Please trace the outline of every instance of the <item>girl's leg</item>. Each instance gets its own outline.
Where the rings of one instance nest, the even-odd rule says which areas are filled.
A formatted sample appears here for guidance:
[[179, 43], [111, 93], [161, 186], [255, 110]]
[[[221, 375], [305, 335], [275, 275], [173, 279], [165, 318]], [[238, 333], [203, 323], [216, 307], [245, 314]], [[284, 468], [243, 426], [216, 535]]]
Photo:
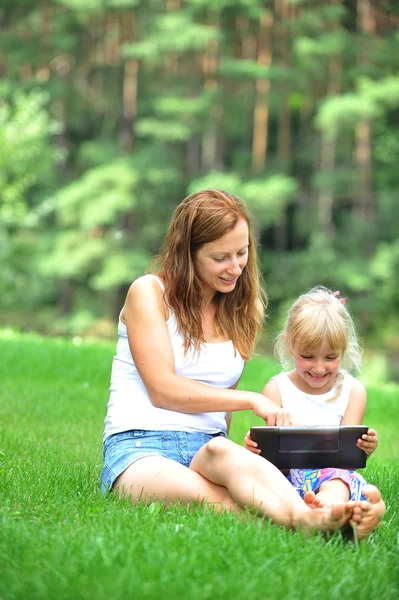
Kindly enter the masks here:
[[281, 472], [272, 464], [259, 456], [249, 452], [244, 448], [224, 438], [219, 437], [213, 439], [200, 449], [193, 459], [190, 468], [214, 483], [227, 489], [235, 503], [243, 508], [248, 507], [257, 509], [261, 515], [267, 516], [275, 522], [288, 528], [303, 528], [309, 530], [333, 530], [341, 527], [351, 518], [355, 504], [351, 501], [328, 508], [317, 508], [313, 510], [304, 502]]
[[113, 487], [114, 491], [120, 495], [130, 495], [134, 501], [141, 500], [147, 503], [157, 500], [162, 500], [168, 504], [180, 501], [185, 504], [204, 503], [206, 502], [218, 511], [228, 510], [235, 512], [241, 511], [236, 505], [226, 488], [211, 482], [199, 474], [176, 462], [159, 456], [150, 456], [139, 459], [127, 468], [117, 479]]
[[332, 480], [323, 482], [320, 487], [316, 494], [317, 500], [321, 501], [324, 505], [329, 506], [333, 504], [340, 503], [344, 503], [350, 500], [350, 490], [348, 486], [345, 482], [340, 479], [332, 479]]
[[378, 488], [369, 484], [363, 488], [363, 494], [367, 497], [368, 501], [362, 501], [360, 504], [361, 513], [360, 518], [353, 523], [356, 527], [357, 536], [359, 540], [364, 539], [370, 535], [374, 529], [379, 526], [385, 511], [385, 504], [382, 499], [381, 494]]

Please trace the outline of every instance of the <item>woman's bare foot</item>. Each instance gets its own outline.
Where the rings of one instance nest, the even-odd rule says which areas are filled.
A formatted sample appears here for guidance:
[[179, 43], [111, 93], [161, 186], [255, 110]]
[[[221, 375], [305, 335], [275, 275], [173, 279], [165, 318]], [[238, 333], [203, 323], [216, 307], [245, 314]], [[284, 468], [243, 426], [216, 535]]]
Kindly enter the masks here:
[[356, 503], [350, 501], [340, 504], [335, 504], [330, 507], [315, 508], [312, 510], [305, 510], [299, 516], [298, 514], [294, 524], [295, 529], [304, 529], [309, 532], [320, 531], [331, 531], [339, 529], [345, 525], [352, 518], [353, 510]]
[[303, 499], [307, 506], [312, 509], [321, 508], [325, 506], [325, 505], [321, 500], [317, 498], [316, 494], [312, 491], [307, 491]]
[[378, 527], [385, 512], [385, 504], [382, 499], [380, 491], [374, 485], [366, 485], [363, 490], [364, 495], [369, 499], [360, 503], [360, 511], [354, 512], [351, 520], [351, 524], [356, 530], [358, 541], [368, 537], [376, 527]]

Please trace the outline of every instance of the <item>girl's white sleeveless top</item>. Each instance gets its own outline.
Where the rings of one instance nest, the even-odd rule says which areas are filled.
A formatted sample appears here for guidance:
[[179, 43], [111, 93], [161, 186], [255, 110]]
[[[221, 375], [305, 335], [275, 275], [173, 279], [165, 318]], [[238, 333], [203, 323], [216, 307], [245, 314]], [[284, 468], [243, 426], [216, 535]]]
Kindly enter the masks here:
[[335, 400], [328, 402], [336, 393], [336, 387], [334, 386], [331, 391], [323, 394], [307, 394], [296, 387], [290, 379], [287, 372], [283, 372], [271, 378], [276, 384], [279, 390], [282, 401], [282, 407], [289, 412], [299, 425], [307, 426], [340, 425], [348, 405], [350, 394], [355, 378], [344, 370], [344, 379], [340, 395]]
[[[190, 432], [215, 433], [226, 431], [225, 412], [184, 413], [158, 408], [153, 405], [135, 365], [130, 351], [126, 325], [119, 318], [117, 347], [112, 366], [110, 394], [105, 421], [104, 440], [110, 435], [134, 429], [153, 430], [169, 430]], [[190, 352], [184, 357], [183, 337], [178, 330], [176, 319], [172, 311], [166, 323], [173, 348], [176, 374], [218, 388], [229, 388], [240, 378], [244, 367], [244, 361], [239, 352], [235, 352], [231, 341], [216, 343], [204, 343], [199, 353]], [[163, 284], [157, 276], [145, 275], [155, 279], [164, 290]]]

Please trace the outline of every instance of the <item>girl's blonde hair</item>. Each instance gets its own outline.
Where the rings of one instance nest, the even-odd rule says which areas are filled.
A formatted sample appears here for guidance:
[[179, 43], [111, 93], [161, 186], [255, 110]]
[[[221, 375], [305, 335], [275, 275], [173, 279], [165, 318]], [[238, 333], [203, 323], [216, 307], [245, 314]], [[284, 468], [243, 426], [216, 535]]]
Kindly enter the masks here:
[[261, 284], [254, 234], [247, 208], [244, 202], [238, 197], [216, 189], [208, 189], [190, 195], [179, 204], [174, 213], [168, 229], [162, 249], [155, 262], [159, 265], [158, 275], [163, 279], [165, 287], [165, 300], [174, 313], [184, 338], [184, 347], [186, 352], [192, 347], [198, 352], [204, 340], [201, 322], [202, 296], [201, 285], [194, 266], [195, 255], [204, 244], [215, 241], [230, 232], [242, 218], [248, 224], [249, 236], [248, 261], [232, 292], [226, 293], [217, 292], [214, 299], [217, 306], [215, 319], [217, 334], [229, 338], [245, 360], [249, 359], [253, 353], [256, 340], [263, 323], [263, 308], [267, 303], [267, 296]]
[[[344, 299], [338, 297], [338, 293], [321, 286], [316, 286], [306, 293], [301, 295], [294, 303], [289, 311], [287, 319], [283, 329], [277, 337], [275, 348], [275, 353], [285, 370], [292, 364], [292, 358], [296, 350], [310, 351], [326, 343], [331, 351], [342, 353], [342, 366], [349, 371], [360, 372], [362, 350], [355, 329], [353, 320], [345, 305]], [[337, 380], [337, 393], [330, 400], [335, 400], [339, 395], [342, 389], [343, 379], [343, 374], [339, 373]]]

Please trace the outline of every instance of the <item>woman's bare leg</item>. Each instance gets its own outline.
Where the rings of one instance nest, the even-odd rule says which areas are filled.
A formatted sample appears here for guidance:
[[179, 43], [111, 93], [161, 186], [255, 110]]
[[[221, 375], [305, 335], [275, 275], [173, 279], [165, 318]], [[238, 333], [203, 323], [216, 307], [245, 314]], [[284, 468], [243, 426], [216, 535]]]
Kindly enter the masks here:
[[201, 475], [172, 460], [156, 456], [150, 456], [138, 460], [128, 467], [117, 479], [112, 489], [120, 495], [130, 495], [134, 501], [140, 500], [149, 503], [155, 500], [164, 501], [168, 504], [180, 501], [185, 504], [202, 503], [207, 503], [218, 511], [226, 511], [241, 512], [234, 502], [226, 488], [215, 484], [206, 479]]
[[189, 467], [214, 483], [227, 489], [235, 503], [243, 508], [250, 507], [257, 509], [260, 515], [264, 515], [270, 518], [275, 522], [288, 528], [303, 528], [309, 530], [333, 530], [342, 527], [351, 517], [355, 503], [351, 502], [342, 503], [329, 508], [325, 507], [312, 509], [304, 502], [281, 472], [269, 462], [224, 438], [218, 437], [210, 441], [198, 451]]

